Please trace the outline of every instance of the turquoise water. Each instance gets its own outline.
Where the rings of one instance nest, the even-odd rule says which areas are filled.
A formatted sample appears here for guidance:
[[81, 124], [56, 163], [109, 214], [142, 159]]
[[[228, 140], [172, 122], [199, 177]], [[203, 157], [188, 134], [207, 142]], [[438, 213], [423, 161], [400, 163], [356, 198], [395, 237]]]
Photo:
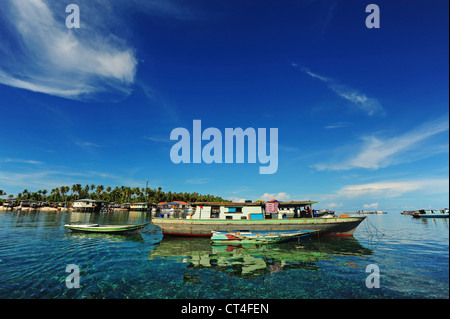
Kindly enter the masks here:
[[[416, 219], [396, 213], [381, 215], [371, 215], [360, 225], [352, 238], [315, 238], [307, 241], [258, 246], [235, 247], [231, 246], [213, 247], [208, 239], [164, 238], [158, 227], [149, 224], [141, 234], [131, 236], [71, 233], [62, 226], [70, 222], [95, 222], [105, 224], [134, 224], [150, 221], [150, 213], [130, 212], [109, 214], [99, 213], [95, 214], [67, 212], [53, 213], [36, 211], [26, 212], [1, 211], [0, 216], [0, 298], [23, 299], [43, 298], [48, 299], [148, 298], [167, 299], [231, 299], [250, 298], [291, 299], [296, 298], [345, 299], [449, 298], [449, 219]], [[71, 274], [65, 270], [70, 263], [79, 266], [79, 288], [67, 288], [65, 279]], [[366, 271], [366, 267], [373, 264], [379, 268], [379, 288], [367, 288], [365, 279], [372, 274]]]

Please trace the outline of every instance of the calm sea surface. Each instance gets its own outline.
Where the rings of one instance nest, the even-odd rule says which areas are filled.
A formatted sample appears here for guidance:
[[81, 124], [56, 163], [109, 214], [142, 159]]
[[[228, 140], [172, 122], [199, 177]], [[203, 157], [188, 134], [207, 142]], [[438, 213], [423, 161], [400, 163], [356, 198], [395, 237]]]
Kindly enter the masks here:
[[[385, 299], [408, 298], [449, 298], [449, 219], [416, 219], [396, 213], [381, 215], [371, 215], [360, 225], [352, 238], [315, 238], [307, 241], [261, 246], [238, 247], [228, 246], [220, 247], [211, 246], [209, 239], [163, 238], [158, 226], [148, 225], [141, 234], [131, 236], [71, 233], [64, 228], [64, 224], [72, 222], [94, 222], [104, 224], [134, 224], [151, 221], [150, 213], [132, 212], [108, 214], [102, 213], [93, 214], [68, 212], [52, 213], [36, 211], [26, 212], [1, 211], [0, 216], [0, 298], [13, 299], [135, 298], [231, 299], [248, 298], [322, 298], [326, 299], [343, 298]], [[80, 287], [69, 289], [66, 285], [66, 267], [70, 264], [78, 265], [80, 272]], [[374, 274], [365, 270], [368, 265], [376, 265], [379, 270], [379, 288], [367, 288], [366, 278]]]

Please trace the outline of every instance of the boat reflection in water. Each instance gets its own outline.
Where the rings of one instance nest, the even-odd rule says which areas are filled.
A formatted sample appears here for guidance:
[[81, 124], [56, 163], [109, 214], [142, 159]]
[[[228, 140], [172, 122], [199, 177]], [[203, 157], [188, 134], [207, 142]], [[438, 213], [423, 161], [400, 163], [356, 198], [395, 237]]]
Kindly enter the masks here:
[[226, 273], [232, 276], [250, 279], [281, 271], [293, 269], [302, 269], [312, 271], [320, 271], [319, 262], [323, 260], [334, 261], [340, 256], [358, 256], [363, 257], [374, 254], [372, 250], [365, 248], [354, 237], [342, 238], [323, 238], [304, 241], [273, 244], [245, 244], [237, 246], [229, 245], [220, 246], [212, 245], [209, 239], [201, 238], [187, 238], [165, 237], [149, 254], [149, 260], [165, 259], [176, 262], [187, 263], [187, 269], [211, 269]]

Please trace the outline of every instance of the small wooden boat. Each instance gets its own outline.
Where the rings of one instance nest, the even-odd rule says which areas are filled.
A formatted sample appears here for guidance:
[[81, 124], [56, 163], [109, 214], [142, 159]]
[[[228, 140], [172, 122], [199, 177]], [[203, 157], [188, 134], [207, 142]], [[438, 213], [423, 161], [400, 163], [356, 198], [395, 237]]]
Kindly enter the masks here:
[[300, 238], [305, 239], [318, 231], [314, 230], [288, 231], [255, 231], [243, 230], [241, 231], [231, 231], [227, 232], [221, 231], [212, 231], [212, 235], [211, 240], [213, 244], [225, 245], [232, 244], [237, 244], [252, 243], [259, 244], [276, 243], [296, 238]]
[[140, 231], [150, 223], [143, 223], [145, 224], [131, 225], [110, 225], [88, 224], [67, 224], [63, 226], [75, 232], [98, 233], [110, 233], [114, 234], [121, 233], [127, 233]]
[[413, 217], [416, 218], [449, 218], [449, 210], [447, 209], [443, 209], [445, 210], [419, 210], [419, 211], [412, 214]]

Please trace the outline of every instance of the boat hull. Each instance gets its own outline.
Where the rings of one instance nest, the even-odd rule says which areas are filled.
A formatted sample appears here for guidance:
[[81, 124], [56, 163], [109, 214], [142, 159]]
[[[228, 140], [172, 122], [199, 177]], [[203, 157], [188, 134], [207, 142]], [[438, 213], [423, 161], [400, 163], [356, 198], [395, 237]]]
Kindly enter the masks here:
[[132, 225], [96, 225], [98, 226], [90, 225], [63, 225], [68, 229], [74, 232], [93, 233], [106, 233], [113, 234], [126, 233], [137, 232], [141, 231], [144, 227], [148, 225], [148, 223], [144, 223], [146, 224]]
[[159, 218], [153, 218], [151, 223], [160, 227], [164, 235], [179, 236], [190, 236], [211, 237], [211, 231], [234, 231], [238, 230], [261, 231], [290, 231], [317, 230], [320, 236], [353, 236], [354, 231], [358, 226], [366, 217], [361, 217], [315, 218], [283, 219], [247, 220], [199, 220], [181, 219]]
[[413, 214], [413, 217], [416, 218], [449, 218], [449, 214]]

